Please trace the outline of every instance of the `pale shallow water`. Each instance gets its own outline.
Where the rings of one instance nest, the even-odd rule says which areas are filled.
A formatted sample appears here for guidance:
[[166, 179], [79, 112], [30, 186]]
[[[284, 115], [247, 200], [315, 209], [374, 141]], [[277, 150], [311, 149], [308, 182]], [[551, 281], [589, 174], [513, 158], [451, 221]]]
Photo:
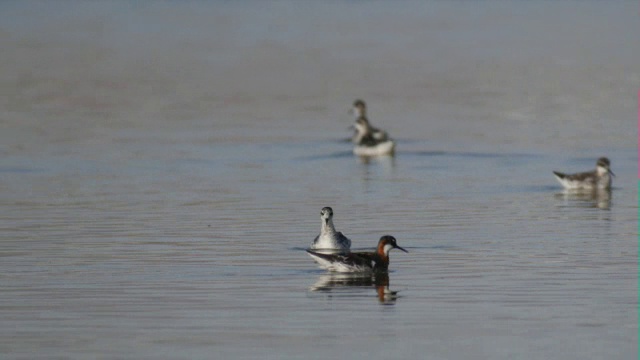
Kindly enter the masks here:
[[[0, 352], [3, 358], [355, 358], [629, 359], [637, 357], [637, 212], [636, 94], [640, 83], [637, 6], [635, 2], [407, 2], [401, 7], [386, 1], [309, 3], [289, 2], [187, 2], [143, 3], [7, 2], [0, 5], [0, 48], [7, 60], [0, 71], [0, 85], [3, 92], [0, 139]], [[333, 206], [336, 227], [353, 240], [355, 249], [371, 249], [382, 234], [393, 234], [410, 253], [393, 252], [389, 279], [366, 280], [327, 276], [304, 252], [320, 229], [319, 211], [323, 206]], [[364, 161], [350, 154], [347, 108], [359, 96], [369, 102], [372, 123], [388, 130], [398, 140], [397, 156]], [[611, 198], [564, 194], [550, 172], [591, 170], [599, 156], [609, 156], [616, 176]], [[388, 287], [397, 297], [378, 297]]]

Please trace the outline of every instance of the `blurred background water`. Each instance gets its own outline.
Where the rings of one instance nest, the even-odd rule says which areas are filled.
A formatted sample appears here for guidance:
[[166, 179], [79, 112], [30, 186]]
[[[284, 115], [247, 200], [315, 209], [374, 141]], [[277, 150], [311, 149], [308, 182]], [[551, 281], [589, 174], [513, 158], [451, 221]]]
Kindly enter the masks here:
[[[3, 358], [322, 358], [342, 356], [353, 358], [629, 359], [637, 357], [637, 213], [636, 97], [640, 82], [637, 2], [565, 1], [531, 1], [343, 1], [321, 2], [275, 1], [188, 1], [142, 2], [7, 1], [0, 3], [0, 257], [0, 352]], [[351, 238], [356, 249], [372, 248], [382, 234], [393, 234], [410, 253], [393, 252], [389, 277], [363, 280], [326, 275], [303, 251], [320, 231], [319, 211], [323, 206], [333, 206], [335, 226]], [[360, 159], [351, 155], [348, 108], [357, 97], [368, 101], [371, 123], [390, 132], [398, 143], [395, 158]], [[611, 197], [564, 194], [550, 171], [578, 172], [593, 169], [599, 156], [609, 156], [616, 176]]]

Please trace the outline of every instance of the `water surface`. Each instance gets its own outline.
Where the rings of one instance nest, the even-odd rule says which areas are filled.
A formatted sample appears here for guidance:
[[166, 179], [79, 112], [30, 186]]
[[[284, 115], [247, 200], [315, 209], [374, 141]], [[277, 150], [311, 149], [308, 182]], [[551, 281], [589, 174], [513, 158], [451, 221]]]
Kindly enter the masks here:
[[[636, 2], [405, 2], [402, 7], [393, 2], [79, 2], [6, 2], [0, 5], [0, 50], [4, 55], [0, 86], [7, 96], [0, 100], [0, 282], [0, 351], [4, 358], [317, 358], [340, 357], [363, 358], [624, 359], [637, 357], [637, 273], [636, 92], [640, 85], [640, 48], [636, 42], [637, 6]], [[388, 278], [355, 278], [327, 275], [303, 252], [320, 230], [319, 212], [323, 206], [333, 206], [335, 226], [352, 239], [355, 249], [371, 249], [382, 234], [393, 234], [410, 253], [393, 252]], [[347, 108], [356, 97], [367, 100], [372, 123], [389, 131], [398, 143], [395, 158], [359, 159], [350, 153]], [[611, 194], [588, 196], [563, 193], [550, 172], [591, 170], [599, 156], [609, 156], [616, 176]]]

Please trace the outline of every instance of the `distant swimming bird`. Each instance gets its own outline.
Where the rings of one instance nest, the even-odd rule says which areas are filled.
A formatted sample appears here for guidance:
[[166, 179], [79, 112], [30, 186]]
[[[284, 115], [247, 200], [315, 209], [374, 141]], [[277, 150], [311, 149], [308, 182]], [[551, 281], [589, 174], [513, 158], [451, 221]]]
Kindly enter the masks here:
[[611, 189], [612, 177], [616, 175], [610, 170], [610, 163], [609, 159], [605, 157], [602, 157], [597, 160], [596, 169], [592, 171], [573, 174], [566, 174], [556, 171], [552, 171], [560, 183], [567, 189], [574, 189], [572, 190], [581, 189], [589, 190], [596, 189]]
[[392, 154], [395, 149], [395, 142], [389, 138], [388, 133], [384, 131], [374, 127], [370, 124], [366, 115], [366, 105], [364, 101], [360, 100], [356, 100], [353, 105], [352, 111], [356, 116], [356, 120], [353, 127], [355, 131], [351, 141], [355, 144], [354, 151], [355, 155], [368, 156], [385, 155]]
[[[355, 133], [352, 138], [352, 140], [355, 144], [359, 144], [361, 140], [365, 133], [370, 134], [373, 139], [380, 141], [384, 141], [388, 140], [388, 133], [384, 131], [372, 126], [369, 122], [367, 116], [366, 103], [362, 100], [359, 99], [354, 101], [353, 106], [350, 112], [355, 115], [356, 122], [353, 126]], [[364, 120], [359, 123], [360, 119]]]
[[351, 244], [351, 240], [349, 239], [340, 232], [336, 231], [332, 220], [333, 216], [333, 211], [331, 207], [324, 207], [321, 211], [321, 221], [322, 225], [320, 234], [315, 238], [311, 246], [312, 249], [325, 249], [346, 250], [350, 249]]
[[395, 142], [387, 138], [385, 133], [384, 141], [376, 139], [370, 129], [368, 122], [365, 118], [359, 118], [356, 122], [356, 128], [358, 132], [357, 136], [358, 140], [353, 150], [354, 154], [361, 156], [369, 156], [390, 155], [394, 153], [395, 149]]
[[334, 253], [328, 254], [317, 252], [318, 251], [307, 250], [310, 256], [318, 263], [320, 267], [333, 272], [350, 273], [355, 273], [383, 271], [387, 271], [389, 264], [389, 251], [395, 248], [405, 252], [409, 252], [396, 244], [396, 240], [393, 236], [385, 235], [380, 238], [376, 252], [353, 252], [345, 254], [338, 254]]

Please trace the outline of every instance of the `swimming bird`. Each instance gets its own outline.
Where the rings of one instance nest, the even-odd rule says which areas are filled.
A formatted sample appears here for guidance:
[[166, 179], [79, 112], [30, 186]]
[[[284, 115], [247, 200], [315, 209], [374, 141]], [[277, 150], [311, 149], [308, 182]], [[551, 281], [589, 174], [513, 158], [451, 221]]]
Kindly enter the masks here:
[[596, 169], [592, 171], [573, 174], [565, 174], [560, 172], [554, 171], [553, 172], [559, 182], [563, 185], [565, 189], [575, 190], [580, 189], [588, 190], [599, 189], [611, 189], [612, 177], [616, 175], [610, 170], [610, 163], [609, 159], [605, 157], [602, 157], [597, 160]]
[[324, 249], [347, 250], [351, 247], [351, 240], [349, 239], [340, 232], [336, 231], [332, 220], [333, 216], [333, 211], [331, 207], [324, 207], [321, 211], [321, 221], [322, 225], [320, 234], [315, 238], [311, 246], [312, 249]]
[[359, 99], [354, 102], [352, 111], [356, 116], [356, 120], [353, 126], [355, 132], [352, 137], [352, 141], [355, 145], [353, 150], [354, 154], [361, 156], [369, 156], [390, 155], [394, 153], [395, 149], [395, 142], [389, 136], [387, 132], [374, 127], [370, 124], [366, 114], [366, 105], [364, 101]]
[[356, 136], [358, 137], [358, 141], [354, 147], [353, 152], [355, 155], [362, 156], [375, 156], [392, 155], [395, 150], [395, 143], [393, 140], [386, 138], [383, 140], [376, 139], [372, 133], [367, 128], [368, 123], [365, 118], [361, 118], [356, 121], [357, 125], [363, 124], [362, 130], [357, 128], [359, 132]]
[[358, 99], [354, 101], [353, 106], [350, 112], [355, 115], [356, 121], [352, 128], [356, 131], [355, 132], [352, 138], [352, 142], [356, 144], [360, 144], [364, 136], [369, 136], [376, 141], [385, 141], [389, 138], [387, 132], [372, 126], [369, 122], [367, 117], [366, 104], [363, 100]]
[[405, 252], [409, 252], [396, 244], [396, 240], [393, 236], [385, 235], [380, 238], [377, 248], [375, 252], [364, 252], [336, 253], [326, 254], [311, 250], [307, 250], [310, 256], [318, 263], [321, 268], [334, 272], [349, 273], [359, 273], [368, 272], [387, 271], [389, 264], [389, 251], [395, 248]]

